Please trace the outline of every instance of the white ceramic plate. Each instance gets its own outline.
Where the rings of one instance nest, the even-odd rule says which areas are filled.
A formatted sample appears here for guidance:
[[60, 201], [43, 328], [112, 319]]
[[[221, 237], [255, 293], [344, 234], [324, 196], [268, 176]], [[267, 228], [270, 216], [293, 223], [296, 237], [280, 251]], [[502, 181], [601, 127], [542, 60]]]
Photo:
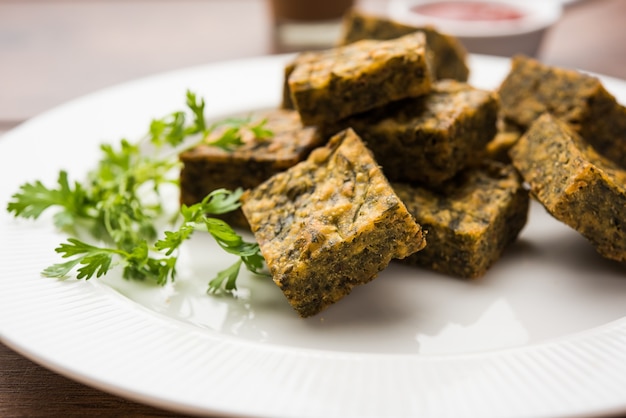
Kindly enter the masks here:
[[[198, 235], [184, 248], [181, 275], [176, 284], [162, 289], [126, 281], [114, 276], [86, 281], [43, 279], [38, 272], [59, 260], [53, 250], [65, 237], [54, 230], [49, 218], [34, 222], [14, 219], [5, 212], [6, 203], [22, 182], [40, 179], [52, 185], [59, 169], [65, 169], [77, 180], [96, 162], [99, 142], [141, 136], [152, 118], [182, 108], [187, 87], [207, 99], [209, 116], [217, 118], [242, 111], [276, 106], [280, 98], [284, 55], [211, 65], [151, 77], [102, 91], [52, 110], [15, 129], [0, 140], [0, 203], [0, 255], [0, 329], [3, 342], [40, 364], [79, 381], [134, 400], [182, 412], [267, 416], [425, 416], [569, 416], [626, 411], [626, 275], [623, 267], [600, 258], [581, 236], [548, 217], [540, 206], [532, 205], [529, 223], [518, 240], [482, 280], [471, 283], [417, 269], [394, 264], [376, 279], [319, 315], [305, 320], [297, 316], [271, 281], [245, 276], [240, 282], [241, 294], [238, 299], [212, 297], [204, 294], [208, 277], [227, 261], [206, 236]], [[474, 55], [471, 59], [473, 85], [488, 88], [496, 87], [509, 69], [507, 60]], [[626, 102], [626, 83], [606, 78], [604, 83], [622, 102]]]

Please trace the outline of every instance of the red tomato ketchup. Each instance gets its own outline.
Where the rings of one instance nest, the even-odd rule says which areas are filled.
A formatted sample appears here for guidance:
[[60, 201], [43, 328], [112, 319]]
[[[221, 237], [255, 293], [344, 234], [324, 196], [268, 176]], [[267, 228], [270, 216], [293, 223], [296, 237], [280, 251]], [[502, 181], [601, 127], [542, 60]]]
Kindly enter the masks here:
[[419, 14], [438, 18], [463, 21], [491, 21], [518, 20], [524, 17], [523, 12], [517, 8], [511, 5], [500, 3], [476, 1], [443, 1], [441, 2], [427, 3], [411, 7], [411, 11]]

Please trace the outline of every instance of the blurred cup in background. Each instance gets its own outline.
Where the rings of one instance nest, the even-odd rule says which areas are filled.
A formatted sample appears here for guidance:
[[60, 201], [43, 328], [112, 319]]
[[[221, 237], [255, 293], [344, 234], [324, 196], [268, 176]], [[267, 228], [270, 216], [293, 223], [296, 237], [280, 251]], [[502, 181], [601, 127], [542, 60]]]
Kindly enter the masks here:
[[329, 48], [337, 44], [341, 31], [341, 21], [343, 16], [354, 4], [354, 0], [267, 0], [273, 21], [273, 39], [275, 52], [291, 52]]

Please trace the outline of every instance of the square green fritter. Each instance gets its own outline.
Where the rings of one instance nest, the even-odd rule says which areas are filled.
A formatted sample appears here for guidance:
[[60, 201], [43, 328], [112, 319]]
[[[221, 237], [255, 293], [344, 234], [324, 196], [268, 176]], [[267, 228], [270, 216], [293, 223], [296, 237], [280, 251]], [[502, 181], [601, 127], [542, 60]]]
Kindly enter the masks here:
[[365, 39], [387, 40], [397, 38], [420, 30], [425, 34], [428, 47], [432, 54], [432, 60], [433, 72], [436, 79], [454, 79], [460, 81], [468, 81], [469, 69], [466, 62], [467, 58], [467, 51], [457, 38], [440, 32], [433, 27], [429, 26], [414, 27], [380, 16], [363, 12], [355, 8], [345, 15], [343, 21], [343, 27], [340, 44], [345, 45]]
[[518, 126], [523, 132], [543, 113], [548, 112], [571, 125], [575, 132], [580, 135], [602, 154], [626, 169], [626, 108], [618, 103], [613, 95], [608, 92], [598, 78], [575, 70], [564, 69], [543, 64], [536, 60], [522, 56], [513, 58], [511, 70], [499, 88], [502, 112], [505, 121]]
[[402, 183], [391, 183], [395, 191], [404, 202], [411, 214], [427, 233], [428, 244], [423, 250], [404, 259], [406, 263], [424, 267], [443, 273], [464, 278], [480, 278], [501, 256], [506, 247], [514, 241], [526, 223], [529, 204], [528, 191], [524, 189], [521, 177], [512, 166], [493, 161], [486, 161], [476, 167], [468, 168], [452, 179], [434, 189]]
[[[452, 36], [444, 34], [429, 26], [417, 27], [410, 26], [376, 15], [364, 13], [357, 9], [352, 9], [344, 16], [342, 34], [339, 43], [342, 46], [366, 39], [377, 40], [390, 40], [419, 31], [424, 33], [428, 49], [431, 53], [431, 63], [434, 79], [440, 80], [445, 79], [452, 79], [460, 81], [467, 81], [469, 74], [469, 68], [467, 64], [467, 52], [459, 40]], [[285, 66], [282, 107], [289, 109], [294, 109], [289, 90], [288, 79], [290, 74], [298, 63], [315, 58], [315, 53], [306, 52], [299, 55]]]
[[485, 146], [495, 136], [499, 104], [496, 93], [475, 88], [466, 83], [449, 80], [435, 82], [432, 92], [420, 98], [408, 99], [343, 120], [332, 126], [323, 126], [324, 136], [350, 126], [361, 136], [373, 153], [390, 181], [417, 182], [433, 186], [442, 183], [470, 164], [480, 160], [485, 151]]
[[[183, 204], [190, 205], [200, 202], [208, 193], [220, 188], [234, 190], [240, 187], [246, 189], [255, 187], [274, 174], [288, 168], [305, 159], [312, 149], [324, 144], [325, 140], [315, 127], [303, 127], [296, 111], [278, 109], [264, 112], [258, 112], [252, 117], [260, 121], [266, 120], [265, 128], [273, 134], [267, 138], [255, 138], [252, 134], [244, 136], [242, 145], [230, 151], [213, 146], [201, 145], [181, 153], [179, 157], [183, 165], [180, 176], [180, 199]], [[240, 210], [222, 216], [234, 226], [247, 227], [247, 222]]]
[[509, 151], [513, 163], [530, 186], [531, 192], [552, 216], [576, 230], [588, 239], [602, 256], [617, 261], [626, 261], [626, 171], [600, 154], [577, 134], [573, 128], [554, 116], [546, 113], [533, 123], [529, 129]]
[[296, 58], [295, 65], [288, 78], [288, 86], [295, 109], [299, 112], [304, 125], [318, 125], [328, 123], [405, 98], [419, 96], [429, 92], [431, 88], [432, 76], [424, 33], [417, 32], [395, 39], [386, 41], [364, 40], [345, 46], [317, 52], [307, 52], [304, 57]]
[[303, 317], [314, 315], [349, 294], [354, 287], [369, 282], [395, 258], [404, 258], [424, 247], [425, 241], [421, 229], [393, 190], [374, 159], [361, 140], [352, 130], [348, 129], [334, 136], [326, 146], [314, 150], [307, 160], [273, 176], [262, 184], [244, 194], [242, 209], [249, 222], [274, 281], [278, 285], [293, 308]]

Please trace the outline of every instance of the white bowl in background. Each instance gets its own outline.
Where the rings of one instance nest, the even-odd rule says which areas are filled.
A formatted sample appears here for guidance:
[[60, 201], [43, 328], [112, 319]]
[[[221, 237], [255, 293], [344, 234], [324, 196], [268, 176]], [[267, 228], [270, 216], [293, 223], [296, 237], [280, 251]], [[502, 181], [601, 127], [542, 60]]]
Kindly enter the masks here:
[[546, 30], [560, 19], [563, 7], [560, 1], [546, 0], [420, 0], [390, 0], [388, 13], [390, 18], [399, 22], [414, 26], [430, 25], [445, 33], [455, 36], [462, 42], [469, 52], [503, 56], [511, 56], [519, 53], [531, 56], [536, 56]]

